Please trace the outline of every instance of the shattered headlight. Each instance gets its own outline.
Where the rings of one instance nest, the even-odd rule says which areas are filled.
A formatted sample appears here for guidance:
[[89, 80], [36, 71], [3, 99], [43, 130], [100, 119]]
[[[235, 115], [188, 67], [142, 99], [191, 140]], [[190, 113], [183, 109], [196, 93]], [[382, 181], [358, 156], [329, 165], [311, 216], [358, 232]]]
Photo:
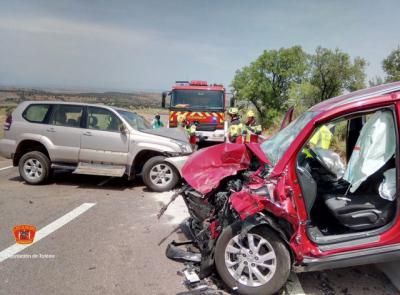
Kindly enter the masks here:
[[183, 153], [192, 153], [192, 149], [190, 144], [182, 142], [177, 141], [179, 142], [176, 142], [180, 148]]

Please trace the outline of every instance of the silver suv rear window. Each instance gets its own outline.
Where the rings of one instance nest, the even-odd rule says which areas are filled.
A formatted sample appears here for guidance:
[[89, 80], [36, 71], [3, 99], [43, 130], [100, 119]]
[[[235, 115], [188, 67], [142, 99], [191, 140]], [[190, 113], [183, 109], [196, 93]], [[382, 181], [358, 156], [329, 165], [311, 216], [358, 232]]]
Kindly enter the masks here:
[[82, 115], [83, 113], [83, 106], [67, 105], [57, 105], [53, 110], [51, 118], [49, 121], [49, 124], [54, 125], [69, 127], [80, 127]]
[[32, 104], [26, 108], [22, 115], [27, 121], [35, 123], [44, 123], [47, 114], [50, 108], [50, 105], [44, 104]]

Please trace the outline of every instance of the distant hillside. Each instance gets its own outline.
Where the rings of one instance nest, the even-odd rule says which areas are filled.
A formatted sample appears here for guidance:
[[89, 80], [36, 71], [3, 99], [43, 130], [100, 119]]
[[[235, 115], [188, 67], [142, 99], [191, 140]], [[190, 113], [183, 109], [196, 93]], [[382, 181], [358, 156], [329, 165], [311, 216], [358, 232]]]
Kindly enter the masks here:
[[124, 92], [110, 92], [96, 93], [92, 92], [84, 93], [74, 93], [69, 91], [63, 92], [58, 92], [29, 89], [14, 89], [0, 88], [0, 106], [5, 107], [11, 107], [23, 101], [30, 100], [57, 100], [69, 102], [104, 103], [102, 104], [113, 105], [120, 107], [130, 108], [145, 107], [160, 107], [161, 102], [160, 93], [142, 92], [122, 93]]

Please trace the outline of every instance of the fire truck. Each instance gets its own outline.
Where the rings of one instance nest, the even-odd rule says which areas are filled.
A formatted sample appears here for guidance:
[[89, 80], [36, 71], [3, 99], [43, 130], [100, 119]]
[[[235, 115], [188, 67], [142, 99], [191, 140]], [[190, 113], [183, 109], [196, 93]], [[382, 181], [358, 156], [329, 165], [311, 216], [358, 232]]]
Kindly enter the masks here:
[[[224, 142], [227, 128], [227, 123], [225, 119], [225, 114], [227, 95], [224, 86], [220, 84], [209, 84], [205, 81], [194, 80], [196, 81], [177, 81], [170, 91], [162, 93], [162, 108], [169, 108], [169, 118], [168, 127], [173, 128], [178, 126], [178, 116], [184, 114], [190, 124], [197, 123], [196, 136], [201, 140], [212, 142]], [[166, 105], [167, 98], [169, 98], [169, 104]]]

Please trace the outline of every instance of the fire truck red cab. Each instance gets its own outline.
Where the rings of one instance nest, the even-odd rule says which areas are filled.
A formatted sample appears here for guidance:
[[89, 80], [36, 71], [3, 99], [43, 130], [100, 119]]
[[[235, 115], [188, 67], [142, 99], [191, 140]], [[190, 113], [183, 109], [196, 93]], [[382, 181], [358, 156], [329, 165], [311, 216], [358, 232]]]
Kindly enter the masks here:
[[214, 142], [224, 142], [227, 126], [225, 122], [225, 112], [226, 92], [224, 86], [220, 84], [208, 84], [206, 81], [194, 80], [192, 81], [176, 81], [170, 92], [163, 92], [162, 97], [162, 107], [166, 108], [166, 97], [170, 96], [169, 105], [169, 118], [168, 127], [173, 128], [178, 126], [178, 116], [182, 114], [186, 115], [186, 120], [191, 124], [197, 123], [196, 136], [202, 140]]

